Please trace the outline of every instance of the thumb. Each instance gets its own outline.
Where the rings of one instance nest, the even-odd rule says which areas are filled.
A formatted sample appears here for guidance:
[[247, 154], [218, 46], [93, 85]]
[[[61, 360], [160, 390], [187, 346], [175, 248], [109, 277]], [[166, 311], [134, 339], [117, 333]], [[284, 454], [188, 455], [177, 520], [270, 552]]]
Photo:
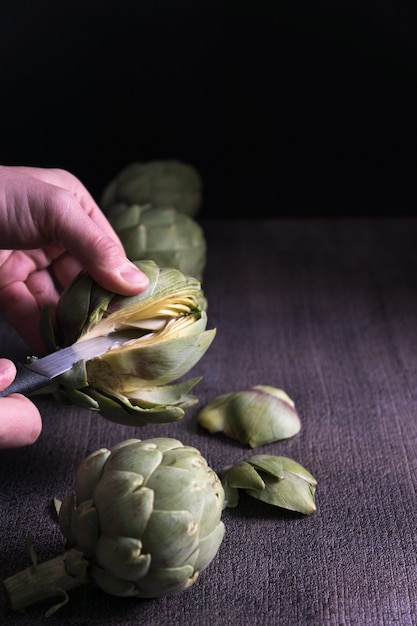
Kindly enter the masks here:
[[[10, 448], [21, 447], [32, 444], [39, 437], [42, 427], [42, 423], [40, 414], [36, 406], [27, 398], [19, 394], [12, 394], [11, 396], [0, 399], [0, 448]], [[4, 389], [15, 379], [16, 369], [12, 361], [4, 358], [0, 358], [0, 390]]]

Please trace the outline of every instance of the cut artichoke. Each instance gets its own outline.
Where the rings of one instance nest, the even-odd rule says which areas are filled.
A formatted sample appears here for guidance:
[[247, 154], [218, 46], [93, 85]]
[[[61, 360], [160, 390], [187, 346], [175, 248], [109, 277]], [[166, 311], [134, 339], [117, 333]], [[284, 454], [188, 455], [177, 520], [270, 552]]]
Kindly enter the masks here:
[[128, 205], [135, 204], [143, 205], [149, 203], [156, 207], [172, 206], [180, 212], [193, 217], [199, 212], [202, 200], [202, 178], [194, 167], [178, 160], [171, 159], [169, 160], [157, 160], [146, 162], [134, 162], [122, 169], [108, 184], [103, 191], [101, 199], [101, 206], [104, 212], [108, 213], [112, 206], [121, 202]]
[[207, 330], [207, 303], [198, 281], [174, 269], [160, 268], [154, 261], [137, 262], [138, 267], [149, 276], [150, 284], [146, 291], [131, 297], [117, 295], [103, 289], [88, 275], [82, 272], [62, 295], [57, 306], [54, 326], [48, 314], [43, 315], [41, 331], [51, 350], [63, 347], [93, 337], [106, 335], [114, 331], [124, 331], [129, 340], [118, 347], [112, 348], [100, 357], [76, 363], [70, 371], [58, 377], [53, 385], [42, 391], [52, 394], [63, 403], [72, 404], [99, 411], [104, 417], [121, 424], [134, 425], [171, 422], [182, 418], [186, 408], [197, 402], [197, 398], [188, 392], [202, 377], [175, 382], [182, 377], [199, 361], [214, 339], [215, 329]]
[[301, 430], [301, 423], [293, 401], [283, 390], [268, 385], [256, 385], [246, 390], [218, 396], [201, 409], [197, 416], [198, 423], [212, 433], [222, 431], [225, 435], [253, 448], [293, 436]]
[[226, 507], [237, 507], [239, 495], [238, 490], [242, 489], [249, 495], [254, 498], [278, 507], [308, 515], [316, 512], [315, 495], [317, 482], [313, 475], [296, 461], [283, 456], [263, 455], [254, 455], [233, 466], [224, 467], [220, 474], [225, 493]]
[[186, 274], [201, 280], [206, 261], [206, 253], [207, 247], [202, 227], [192, 218], [171, 207], [153, 207], [149, 204], [145, 205], [118, 203], [112, 207], [107, 216], [113, 228], [118, 235], [124, 247], [127, 256], [134, 262], [145, 259], [154, 260], [159, 266], [175, 268]]
[[4, 581], [12, 609], [17, 611], [42, 600], [66, 593], [70, 588], [92, 582], [111, 595], [151, 598], [175, 594], [186, 589], [196, 581], [201, 571], [207, 568], [217, 553], [224, 537], [225, 528], [221, 518], [224, 505], [224, 492], [220, 479], [197, 449], [172, 438], [156, 438], [147, 440], [131, 439], [122, 442], [110, 449], [99, 449], [81, 462], [75, 476], [75, 493], [70, 493], [58, 507], [60, 528], [67, 541], [65, 553], [45, 563], [36, 564]]

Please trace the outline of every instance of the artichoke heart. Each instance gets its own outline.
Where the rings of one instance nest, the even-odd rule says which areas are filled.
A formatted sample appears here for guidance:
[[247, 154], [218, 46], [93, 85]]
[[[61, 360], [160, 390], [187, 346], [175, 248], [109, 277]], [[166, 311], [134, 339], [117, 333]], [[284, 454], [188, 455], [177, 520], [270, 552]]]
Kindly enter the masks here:
[[201, 359], [215, 337], [216, 329], [207, 329], [207, 303], [198, 280], [186, 275], [174, 268], [160, 268], [152, 259], [135, 263], [149, 276], [150, 284], [145, 291], [135, 296], [121, 296], [104, 290], [86, 272], [81, 272], [59, 298], [54, 324], [45, 312], [41, 325], [41, 332], [52, 350], [95, 337], [104, 336], [116, 331], [126, 336], [126, 342], [109, 350], [100, 357], [76, 363], [70, 371], [58, 376], [53, 386], [47, 388], [59, 401], [99, 411], [104, 417], [119, 423], [136, 425], [176, 421], [184, 416], [184, 409], [197, 402], [197, 398], [189, 392], [202, 377], [177, 382]]

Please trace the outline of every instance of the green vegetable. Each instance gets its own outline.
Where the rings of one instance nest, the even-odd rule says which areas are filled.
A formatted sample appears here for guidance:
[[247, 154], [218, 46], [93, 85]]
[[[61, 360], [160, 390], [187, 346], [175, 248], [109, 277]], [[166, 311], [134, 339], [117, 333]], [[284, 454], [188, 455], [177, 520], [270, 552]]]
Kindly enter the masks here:
[[202, 179], [194, 167], [178, 160], [156, 160], [148, 162], [134, 162], [123, 168], [105, 188], [101, 198], [101, 207], [106, 214], [112, 206], [121, 202], [128, 205], [135, 204], [143, 205], [149, 203], [156, 207], [161, 207], [171, 206], [180, 212], [193, 217], [199, 212], [202, 200]]
[[171, 422], [182, 418], [186, 408], [196, 403], [197, 398], [188, 392], [202, 377], [174, 382], [185, 375], [201, 358], [215, 337], [215, 329], [207, 330], [207, 303], [197, 279], [185, 276], [176, 269], [160, 268], [152, 261], [141, 261], [136, 264], [149, 276], [150, 284], [146, 292], [130, 297], [117, 295], [103, 289], [87, 274], [81, 273], [62, 295], [58, 303], [54, 325], [48, 315], [44, 315], [41, 331], [51, 350], [93, 337], [106, 335], [114, 331], [125, 331], [130, 340], [117, 348], [113, 348], [100, 357], [76, 363], [70, 371], [58, 377], [54, 385], [44, 389], [62, 402], [99, 411], [104, 417], [121, 424], [134, 425]]
[[148, 259], [154, 260], [159, 266], [175, 268], [186, 274], [201, 280], [206, 261], [206, 243], [202, 227], [195, 220], [173, 208], [154, 208], [150, 205], [126, 204], [121, 203], [113, 205], [107, 216], [110, 222], [122, 242], [127, 256], [133, 261]]
[[309, 515], [316, 511], [315, 496], [317, 481], [305, 468], [295, 461], [286, 457], [269, 455], [254, 455], [233, 466], [228, 466], [223, 469], [220, 474], [225, 492], [227, 507], [237, 507], [239, 495], [238, 489], [243, 489], [249, 496], [275, 506]]
[[211, 432], [224, 432], [227, 436], [253, 448], [293, 436], [300, 431], [301, 423], [293, 401], [283, 390], [268, 385], [256, 385], [246, 390], [233, 393], [224, 394], [212, 400], [198, 413], [197, 420], [200, 425]]
[[219, 478], [198, 450], [171, 438], [157, 438], [148, 440], [130, 439], [122, 442], [110, 449], [102, 448], [91, 454], [80, 464], [75, 477], [75, 493], [68, 494], [59, 507], [59, 525], [67, 541], [66, 550], [62, 555], [41, 564], [36, 564], [4, 581], [12, 609], [16, 611], [47, 598], [62, 595], [67, 602], [67, 590], [91, 582], [112, 595], [151, 598], [179, 593], [191, 586], [216, 555], [223, 539], [225, 530], [221, 517], [224, 506], [224, 491]]

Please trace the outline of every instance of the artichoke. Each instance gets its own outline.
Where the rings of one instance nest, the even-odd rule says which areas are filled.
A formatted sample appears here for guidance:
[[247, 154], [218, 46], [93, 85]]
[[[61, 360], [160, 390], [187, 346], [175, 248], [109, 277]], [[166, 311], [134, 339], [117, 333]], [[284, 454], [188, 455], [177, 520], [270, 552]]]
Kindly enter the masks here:
[[195, 168], [178, 160], [156, 160], [147, 162], [134, 162], [122, 169], [108, 184], [103, 191], [101, 199], [101, 207], [106, 214], [112, 206], [121, 202], [128, 205], [135, 204], [141, 205], [149, 203], [156, 207], [172, 206], [180, 212], [193, 217], [199, 212], [202, 200], [202, 180]]
[[104, 591], [115, 596], [135, 596], [141, 598], [152, 598], [175, 594], [189, 588], [216, 555], [223, 539], [225, 530], [221, 517], [224, 506], [224, 491], [219, 478], [196, 448], [184, 445], [180, 441], [170, 438], [156, 438], [146, 440], [128, 439], [109, 449], [99, 449], [81, 462], [76, 473], [74, 490], [58, 506], [60, 528], [67, 541], [66, 551], [54, 559], [31, 567], [5, 580], [11, 606], [16, 611], [41, 600], [63, 594], [65, 603], [68, 599], [67, 590], [92, 581]]
[[248, 389], [233, 393], [224, 394], [215, 398], [202, 408], [197, 417], [198, 423], [212, 433], [222, 431], [227, 436], [253, 448], [293, 436], [301, 430], [301, 422], [293, 401], [284, 390], [266, 385], [257, 385]]
[[312, 474], [297, 462], [288, 457], [261, 454], [254, 455], [235, 465], [223, 468], [220, 474], [225, 493], [226, 507], [236, 507], [239, 499], [239, 489], [243, 489], [248, 495], [269, 504], [289, 510], [309, 515], [316, 511], [315, 494], [317, 482]]
[[201, 280], [206, 261], [206, 243], [202, 227], [192, 218], [171, 207], [153, 207], [149, 204], [145, 205], [117, 203], [112, 207], [107, 216], [123, 245], [127, 256], [133, 261], [148, 259], [154, 260], [159, 266], [176, 268], [185, 274]]
[[186, 408], [196, 403], [198, 399], [188, 392], [202, 378], [196, 377], [174, 382], [185, 375], [199, 360], [209, 347], [216, 333], [215, 329], [207, 330], [207, 303], [198, 280], [184, 275], [176, 269], [160, 268], [154, 261], [149, 260], [136, 263], [150, 278], [149, 287], [142, 293], [130, 297], [117, 295], [101, 288], [87, 273], [81, 272], [61, 296], [58, 303], [53, 324], [48, 311], [44, 313], [41, 324], [42, 335], [52, 351], [92, 337], [107, 335], [114, 331], [126, 332], [127, 341], [120, 346], [110, 349], [100, 357], [76, 363], [71, 370], [56, 378], [54, 384], [42, 391], [52, 394], [61, 402], [99, 411], [106, 418], [124, 425], [171, 422], [182, 418]]

